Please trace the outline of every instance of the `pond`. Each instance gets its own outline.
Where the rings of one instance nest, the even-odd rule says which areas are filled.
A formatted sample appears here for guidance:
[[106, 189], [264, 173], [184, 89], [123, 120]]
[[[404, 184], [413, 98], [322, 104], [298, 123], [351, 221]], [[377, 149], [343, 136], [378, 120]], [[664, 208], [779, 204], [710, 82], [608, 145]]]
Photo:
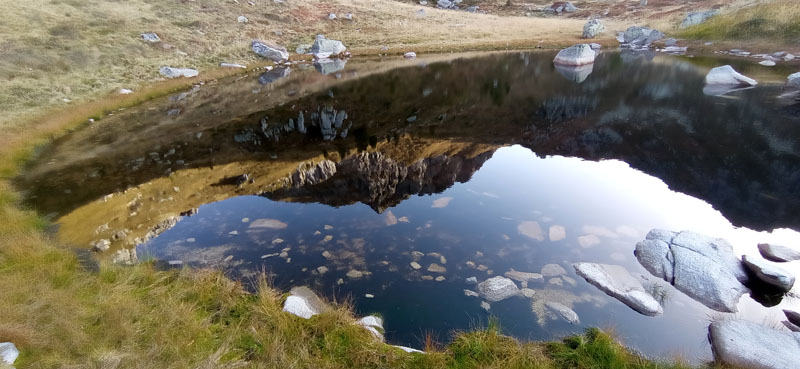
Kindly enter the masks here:
[[[218, 267], [250, 286], [263, 271], [279, 289], [305, 284], [332, 300], [352, 299], [358, 314], [378, 313], [385, 318], [386, 341], [418, 348], [427, 334], [447, 342], [452, 331], [484, 326], [490, 315], [498, 318], [504, 332], [523, 339], [556, 339], [591, 326], [611, 328], [631, 347], [649, 356], [684, 357], [695, 363], [712, 358], [706, 335], [710, 320], [729, 316], [780, 326], [783, 309], [800, 307], [795, 291], [783, 295], [755, 293], [741, 297], [736, 315], [714, 311], [649, 273], [634, 257], [634, 249], [651, 229], [688, 230], [729, 241], [737, 255], [758, 255], [757, 243], [768, 242], [800, 247], [800, 103], [783, 95], [782, 85], [764, 83], [750, 90], [704, 91], [703, 78], [709, 67], [732, 63], [743, 73], [768, 79], [773, 71], [728, 60], [604, 52], [593, 66], [576, 69], [554, 68], [552, 51], [439, 55], [415, 60], [388, 59], [294, 65], [197, 85], [190, 90], [132, 108], [120, 110], [72, 132], [41, 149], [36, 160], [18, 180], [32, 206], [53, 218], [59, 239], [82, 249], [106, 243], [117, 262], [154, 259], [166, 267]], [[663, 305], [663, 316], [644, 316], [586, 282], [572, 267], [577, 261], [619, 265], [645, 281], [643, 287]], [[514, 281], [526, 294], [488, 304], [472, 294], [474, 283], [514, 271], [541, 274], [524, 282]], [[554, 301], [575, 311], [580, 321], [567, 322], [545, 304]], [[800, 266], [781, 266], [797, 275]]]

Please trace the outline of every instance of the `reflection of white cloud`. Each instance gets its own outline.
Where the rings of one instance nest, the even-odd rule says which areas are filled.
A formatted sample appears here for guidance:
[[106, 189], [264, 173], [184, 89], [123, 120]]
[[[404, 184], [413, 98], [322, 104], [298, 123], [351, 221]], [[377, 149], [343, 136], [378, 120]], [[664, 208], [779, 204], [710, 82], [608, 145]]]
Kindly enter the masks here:
[[626, 255], [620, 252], [613, 252], [615, 253], [610, 254], [610, 258], [615, 261], [621, 262], [626, 260]]
[[435, 208], [443, 208], [449, 205], [450, 201], [454, 200], [453, 199], [452, 197], [443, 197], [433, 201], [433, 203], [432, 207]]
[[549, 237], [551, 241], [556, 241], [563, 240], [566, 236], [565, 229], [566, 228], [560, 225], [554, 225], [549, 228]]
[[517, 228], [519, 233], [526, 236], [540, 241], [544, 240], [543, 232], [538, 222], [534, 221], [524, 221], [519, 224]]
[[250, 223], [249, 228], [258, 228], [279, 229], [283, 229], [287, 228], [288, 224], [278, 220], [274, 219], [257, 219]]
[[486, 192], [481, 193], [485, 196], [493, 198], [499, 198], [499, 196], [495, 194], [487, 192]]
[[384, 223], [388, 226], [396, 225], [398, 223], [398, 219], [396, 217], [391, 211], [387, 211], [384, 217]]
[[619, 236], [611, 230], [605, 227], [601, 226], [590, 225], [586, 225], [582, 227], [583, 233], [603, 237], [613, 238], [617, 238]]
[[638, 230], [630, 226], [624, 225], [616, 227], [616, 233], [625, 236], [632, 238], [641, 238], [642, 235], [643, 237], [643, 233], [638, 231]]
[[543, 222], [547, 223], [553, 221], [553, 218], [547, 216], [543, 216], [539, 219]]
[[579, 245], [584, 248], [589, 248], [594, 246], [600, 243], [601, 242], [598, 236], [592, 234], [590, 235], [584, 235], [577, 238]]

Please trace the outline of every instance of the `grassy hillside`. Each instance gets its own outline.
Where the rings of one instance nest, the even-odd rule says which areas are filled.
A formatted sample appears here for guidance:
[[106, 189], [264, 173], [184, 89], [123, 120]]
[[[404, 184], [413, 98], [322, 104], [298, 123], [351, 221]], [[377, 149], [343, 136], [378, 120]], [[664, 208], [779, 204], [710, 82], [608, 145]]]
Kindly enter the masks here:
[[705, 40], [728, 40], [732, 41], [763, 40], [797, 45], [800, 34], [800, 4], [793, 0], [779, 0], [740, 9], [714, 17], [706, 22], [679, 32], [680, 37]]

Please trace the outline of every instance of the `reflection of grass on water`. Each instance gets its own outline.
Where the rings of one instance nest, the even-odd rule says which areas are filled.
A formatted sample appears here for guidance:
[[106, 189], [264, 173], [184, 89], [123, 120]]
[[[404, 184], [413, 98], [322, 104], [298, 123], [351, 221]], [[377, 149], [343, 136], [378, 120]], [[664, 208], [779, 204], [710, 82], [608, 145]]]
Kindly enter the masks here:
[[665, 285], [661, 283], [657, 282], [651, 282], [644, 285], [645, 291], [653, 297], [661, 306], [665, 306], [670, 299], [671, 295], [669, 288]]

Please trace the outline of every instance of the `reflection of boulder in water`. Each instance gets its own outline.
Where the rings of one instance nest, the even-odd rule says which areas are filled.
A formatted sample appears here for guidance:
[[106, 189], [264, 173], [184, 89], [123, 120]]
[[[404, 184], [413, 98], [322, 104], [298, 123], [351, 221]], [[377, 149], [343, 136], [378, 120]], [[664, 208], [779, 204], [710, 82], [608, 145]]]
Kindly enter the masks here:
[[289, 76], [291, 72], [291, 68], [287, 67], [278, 67], [266, 72], [259, 76], [258, 81], [260, 84], [265, 85], [272, 83], [278, 80]]
[[652, 61], [656, 57], [656, 52], [651, 49], [623, 49], [620, 54], [622, 61], [626, 63], [635, 63], [643, 61], [648, 62]]
[[596, 109], [598, 99], [596, 97], [582, 96], [556, 96], [543, 102], [538, 111], [538, 116], [547, 121], [552, 122], [561, 122], [584, 117]]
[[[361, 202], [380, 212], [401, 202], [413, 194], [430, 194], [442, 192], [457, 182], [466, 182], [492, 155], [494, 151], [488, 151], [471, 158], [443, 155], [425, 158], [410, 165], [392, 160], [380, 152], [362, 153], [347, 158], [336, 164], [335, 173], [331, 174], [332, 170], [329, 163], [324, 164], [326, 168], [312, 167], [303, 167], [288, 179], [289, 187], [264, 195], [274, 200], [290, 198], [294, 201], [307, 202], [317, 202], [337, 206]], [[309, 184], [302, 187], [302, 183]]]
[[555, 64], [555, 67], [558, 72], [567, 79], [577, 83], [581, 83], [586, 80], [593, 70], [595, 64], [591, 63], [593, 64], [589, 64], [578, 66], [568, 66], [559, 64]]
[[735, 92], [752, 89], [754, 86], [728, 85], [712, 84], [703, 87], [703, 94], [709, 96], [724, 96]]
[[314, 66], [317, 71], [324, 75], [328, 75], [342, 71], [345, 67], [347, 60], [343, 59], [335, 58], [325, 58], [321, 59], [314, 60]]

